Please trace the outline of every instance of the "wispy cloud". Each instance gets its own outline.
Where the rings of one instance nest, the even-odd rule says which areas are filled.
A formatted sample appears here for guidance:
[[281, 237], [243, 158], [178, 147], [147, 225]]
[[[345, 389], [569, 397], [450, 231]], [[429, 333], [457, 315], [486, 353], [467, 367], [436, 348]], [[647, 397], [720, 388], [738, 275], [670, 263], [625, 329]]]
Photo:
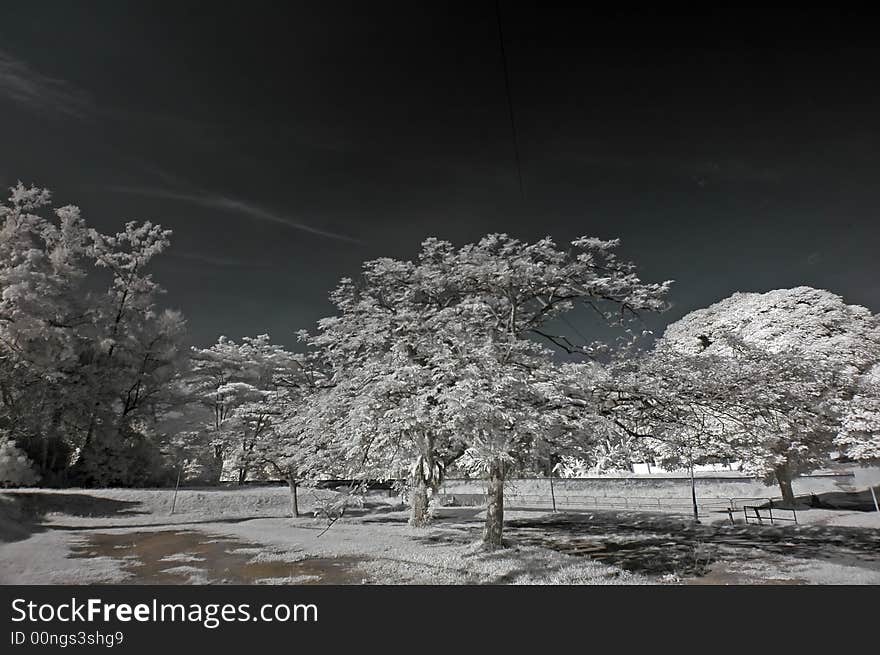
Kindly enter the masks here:
[[321, 229], [274, 212], [249, 202], [213, 193], [187, 193], [158, 188], [127, 186], [114, 186], [106, 188], [111, 192], [134, 194], [148, 197], [180, 201], [213, 209], [244, 215], [256, 220], [279, 224], [297, 230], [331, 239], [353, 243], [363, 243], [359, 239], [343, 234]]
[[86, 92], [67, 81], [47, 76], [34, 69], [26, 62], [0, 49], [0, 95], [20, 105], [32, 110], [52, 112], [81, 119], [87, 118], [93, 109], [93, 102]]
[[224, 268], [251, 268], [258, 269], [267, 268], [271, 267], [270, 263], [251, 261], [244, 261], [237, 259], [207, 255], [191, 252], [174, 252], [173, 249], [169, 253], [170, 257], [211, 265]]

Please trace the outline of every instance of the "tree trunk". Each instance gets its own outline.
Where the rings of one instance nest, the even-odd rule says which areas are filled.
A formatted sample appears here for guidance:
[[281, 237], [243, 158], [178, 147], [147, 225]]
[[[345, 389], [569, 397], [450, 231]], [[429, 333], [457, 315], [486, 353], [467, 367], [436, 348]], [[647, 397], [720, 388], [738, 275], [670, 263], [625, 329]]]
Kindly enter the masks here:
[[222, 479], [224, 459], [224, 453], [222, 447], [215, 445], [213, 448], [213, 453], [211, 461], [211, 468], [210, 472], [209, 483], [213, 485], [219, 485]]
[[781, 491], [784, 503], [793, 507], [795, 503], [795, 498], [792, 485], [792, 479], [788, 463], [778, 465], [774, 469], [775, 475]]
[[300, 516], [298, 506], [297, 483], [295, 477], [291, 475], [287, 479], [291, 496], [291, 510], [293, 518], [297, 518]]
[[490, 466], [487, 490], [488, 496], [487, 509], [483, 537], [483, 547], [492, 550], [503, 546], [502, 536], [503, 532], [504, 502], [503, 492], [504, 482], [504, 463], [495, 461]]
[[49, 443], [49, 439], [48, 435], [44, 435], [42, 439], [41, 450], [40, 473], [42, 479], [45, 480], [48, 476], [48, 465]]
[[434, 444], [434, 437], [430, 432], [423, 436], [425, 440], [422, 448], [422, 452], [411, 474], [410, 507], [411, 505], [410, 525], [414, 527], [424, 527], [430, 522], [428, 489], [435, 492], [439, 484], [435, 475]]
[[57, 400], [53, 399], [50, 401], [55, 403], [52, 413], [49, 428], [42, 438], [41, 450], [40, 473], [42, 479], [47, 481], [50, 477], [50, 470], [49, 466], [50, 458], [50, 449], [53, 450], [57, 448], [57, 443], [60, 439], [59, 431], [61, 420], [61, 408], [60, 404]]
[[695, 480], [693, 464], [691, 463], [689, 467], [692, 497], [693, 512], [694, 522], [699, 524], [698, 506], [695, 488]]
[[82, 452], [86, 452], [91, 444], [96, 427], [98, 411], [100, 407], [100, 401], [96, 400], [93, 406], [88, 426], [81, 451]]
[[410, 501], [411, 511], [409, 524], [414, 527], [425, 527], [429, 522], [429, 510], [428, 485], [422, 473], [421, 466], [419, 466], [417, 471], [413, 474], [411, 482]]

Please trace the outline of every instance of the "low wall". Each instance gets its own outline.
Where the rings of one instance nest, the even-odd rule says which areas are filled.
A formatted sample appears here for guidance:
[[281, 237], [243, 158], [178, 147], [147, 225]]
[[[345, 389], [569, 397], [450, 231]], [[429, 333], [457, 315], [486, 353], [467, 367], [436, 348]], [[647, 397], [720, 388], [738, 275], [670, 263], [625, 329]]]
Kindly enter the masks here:
[[[561, 504], [588, 504], [593, 501], [604, 505], [649, 507], [653, 504], [679, 500], [690, 502], [691, 484], [689, 477], [664, 475], [660, 476], [597, 477], [591, 478], [554, 478], [552, 493]], [[763, 498], [776, 498], [781, 495], [778, 486], [765, 484], [760, 478], [728, 475], [702, 475], [695, 478], [696, 495], [701, 504], [730, 499]], [[798, 477], [792, 482], [795, 495], [816, 494], [841, 491], [853, 491], [866, 485], [875, 476], [864, 472], [843, 471], [839, 472]], [[505, 487], [505, 499], [508, 506], [543, 504], [551, 503], [551, 481], [545, 477], [507, 480]], [[447, 479], [440, 488], [441, 502], [473, 504], [482, 502], [486, 489], [485, 480]]]

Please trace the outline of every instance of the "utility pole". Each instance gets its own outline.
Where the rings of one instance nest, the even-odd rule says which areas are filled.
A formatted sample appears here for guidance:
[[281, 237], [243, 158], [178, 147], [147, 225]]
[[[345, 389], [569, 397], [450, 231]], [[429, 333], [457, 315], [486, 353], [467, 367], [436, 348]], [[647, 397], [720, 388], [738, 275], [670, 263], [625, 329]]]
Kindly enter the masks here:
[[689, 470], [691, 487], [694, 523], [699, 523], [698, 507], [695, 486], [695, 481], [693, 457], [693, 453], [689, 449]]
[[173, 515], [175, 508], [176, 504], [176, 500], [178, 493], [183, 465], [181, 462], [178, 467], [178, 471], [171, 509], [170, 508], [169, 516]]

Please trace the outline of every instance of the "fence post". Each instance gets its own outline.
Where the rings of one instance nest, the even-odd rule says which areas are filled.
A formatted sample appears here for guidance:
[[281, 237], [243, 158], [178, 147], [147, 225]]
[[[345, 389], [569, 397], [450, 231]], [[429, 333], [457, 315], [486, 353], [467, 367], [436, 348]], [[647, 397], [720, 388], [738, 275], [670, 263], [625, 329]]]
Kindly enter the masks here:
[[768, 499], [769, 516], [770, 518], [771, 525], [775, 524], [774, 523], [772, 508], [772, 499]]
[[880, 512], [880, 505], [878, 505], [878, 500], [875, 492], [873, 486], [869, 487], [872, 497], [875, 508], [875, 511]]

